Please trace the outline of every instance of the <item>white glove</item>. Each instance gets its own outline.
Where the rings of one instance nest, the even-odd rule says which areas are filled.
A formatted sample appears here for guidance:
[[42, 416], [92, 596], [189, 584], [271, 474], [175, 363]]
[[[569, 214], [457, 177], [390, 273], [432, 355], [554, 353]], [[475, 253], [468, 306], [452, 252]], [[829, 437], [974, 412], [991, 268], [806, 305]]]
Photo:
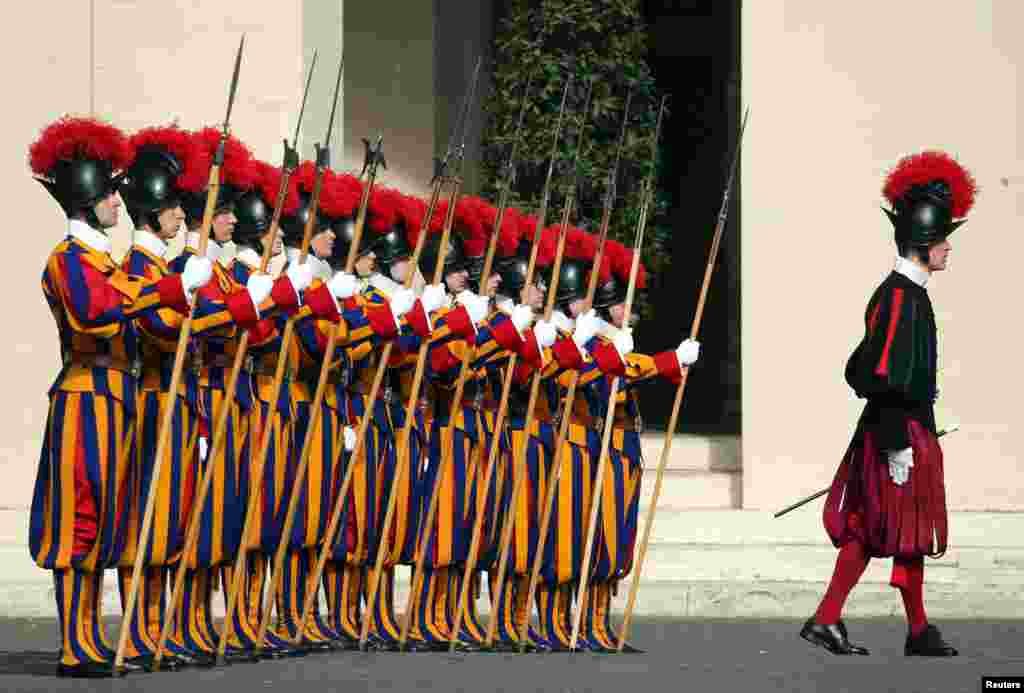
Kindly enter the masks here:
[[356, 446], [357, 438], [355, 429], [350, 426], [345, 426], [343, 430], [344, 442], [344, 447], [347, 452], [352, 452]]
[[533, 324], [534, 318], [534, 314], [532, 310], [529, 306], [520, 304], [515, 306], [512, 311], [510, 318], [513, 324], [520, 335]]
[[577, 318], [575, 329], [572, 336], [573, 340], [581, 352], [585, 352], [586, 344], [595, 336], [599, 333], [603, 321], [597, 315], [595, 310], [591, 309]]
[[633, 352], [634, 348], [634, 341], [632, 335], [632, 329], [624, 329], [614, 336], [612, 342], [620, 357], [624, 362], [627, 355]]
[[297, 293], [305, 290], [312, 282], [314, 275], [314, 271], [309, 263], [303, 263], [301, 264], [290, 264], [286, 272], [286, 274], [294, 289]]
[[416, 298], [415, 293], [410, 289], [403, 288], [396, 291], [390, 299], [390, 308], [397, 319], [409, 312], [415, 304]]
[[557, 330], [552, 322], [548, 322], [540, 319], [535, 325], [533, 330], [539, 346], [541, 350], [551, 347], [557, 339]]
[[895, 484], [901, 485], [909, 479], [910, 469], [913, 465], [913, 449], [909, 447], [902, 450], [896, 451], [891, 451], [887, 452], [890, 475]]
[[199, 457], [201, 463], [206, 460], [207, 455], [209, 447], [208, 443], [208, 439], [205, 437], [201, 437], [198, 439]]
[[442, 284], [426, 286], [420, 299], [424, 309], [428, 314], [433, 312], [445, 305], [447, 298], [446, 290]]
[[249, 278], [246, 285], [247, 290], [254, 305], [258, 312], [259, 307], [271, 294], [274, 282], [273, 278], [266, 274], [256, 272], [252, 274]]
[[328, 287], [334, 297], [341, 300], [350, 298], [356, 294], [358, 290], [358, 278], [353, 274], [342, 272], [337, 272], [328, 282]]
[[212, 277], [212, 271], [213, 263], [209, 258], [192, 255], [187, 261], [181, 278], [183, 287], [186, 294], [191, 294], [197, 289], [206, 285]]
[[472, 292], [462, 292], [459, 296], [463, 298], [460, 301], [466, 308], [471, 320], [474, 325], [480, 325], [486, 320], [490, 312], [489, 307], [490, 302], [488, 298], [484, 296], [480, 296]]
[[697, 340], [687, 339], [682, 342], [677, 348], [676, 353], [681, 368], [685, 368], [691, 365], [697, 361], [699, 357], [700, 348], [700, 344]]

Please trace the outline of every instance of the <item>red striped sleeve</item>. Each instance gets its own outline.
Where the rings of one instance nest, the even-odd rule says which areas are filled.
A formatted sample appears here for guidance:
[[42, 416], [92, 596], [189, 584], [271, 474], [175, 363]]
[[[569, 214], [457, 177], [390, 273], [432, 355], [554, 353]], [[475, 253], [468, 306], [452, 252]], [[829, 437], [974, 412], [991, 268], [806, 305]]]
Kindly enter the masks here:
[[878, 365], [875, 370], [875, 374], [881, 376], [888, 376], [889, 372], [889, 358], [890, 350], [899, 322], [904, 293], [903, 288], [894, 288], [892, 302], [890, 317], [885, 342]]

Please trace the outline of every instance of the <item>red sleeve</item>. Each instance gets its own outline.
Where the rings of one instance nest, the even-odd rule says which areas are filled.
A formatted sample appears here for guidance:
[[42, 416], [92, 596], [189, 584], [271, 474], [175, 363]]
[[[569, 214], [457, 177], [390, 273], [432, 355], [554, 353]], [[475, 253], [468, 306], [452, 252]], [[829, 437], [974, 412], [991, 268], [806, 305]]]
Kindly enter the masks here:
[[441, 345], [431, 350], [430, 355], [430, 363], [432, 371], [436, 373], [445, 373], [461, 365], [461, 360], [454, 355], [447, 345]]
[[564, 337], [557, 340], [552, 347], [552, 351], [556, 361], [561, 368], [571, 370], [581, 370], [584, 365], [584, 361], [579, 349], [570, 337]]
[[429, 339], [431, 332], [428, 316], [420, 300], [418, 298], [409, 313], [405, 316], [408, 323], [416, 335], [422, 339]]
[[321, 283], [316, 286], [307, 289], [304, 296], [305, 302], [316, 318], [327, 320], [333, 323], [339, 323], [341, 315], [338, 311], [338, 307], [326, 283]]
[[248, 329], [250, 345], [259, 345], [265, 343], [273, 337], [276, 329], [276, 325], [273, 319], [264, 319], [259, 321]]
[[447, 313], [444, 319], [452, 333], [466, 341], [471, 343], [475, 342], [476, 332], [465, 306], [460, 305]]
[[157, 284], [157, 290], [160, 297], [161, 304], [172, 309], [183, 315], [188, 315], [190, 312], [190, 307], [182, 283], [180, 274], [171, 274], [161, 279]]
[[608, 342], [600, 342], [590, 351], [600, 370], [607, 375], [615, 377], [621, 377], [625, 375], [626, 364], [625, 363], [612, 343]]
[[287, 315], [293, 315], [299, 306], [299, 296], [291, 281], [286, 275], [283, 274], [275, 280], [272, 287], [271, 296], [276, 306], [280, 308]]
[[230, 313], [233, 319], [238, 326], [244, 328], [252, 328], [259, 320], [258, 314], [247, 289], [240, 289], [231, 294], [226, 297], [225, 302]]
[[532, 364], [525, 360], [521, 360], [517, 362], [516, 367], [513, 373], [513, 380], [516, 385], [525, 385], [536, 370]]
[[533, 367], [538, 369], [543, 367], [543, 355], [533, 329], [527, 331], [523, 340], [520, 348], [517, 352], [519, 356]]
[[659, 376], [664, 377], [674, 384], [678, 384], [682, 378], [682, 373], [677, 355], [674, 350], [657, 353], [652, 357]]
[[374, 333], [384, 339], [391, 339], [398, 335], [398, 325], [390, 306], [386, 304], [366, 304], [364, 311], [368, 321]]
[[502, 348], [508, 351], [516, 353], [520, 352], [523, 348], [524, 339], [520, 336], [510, 318], [492, 323], [491, 328], [492, 335], [496, 343]]

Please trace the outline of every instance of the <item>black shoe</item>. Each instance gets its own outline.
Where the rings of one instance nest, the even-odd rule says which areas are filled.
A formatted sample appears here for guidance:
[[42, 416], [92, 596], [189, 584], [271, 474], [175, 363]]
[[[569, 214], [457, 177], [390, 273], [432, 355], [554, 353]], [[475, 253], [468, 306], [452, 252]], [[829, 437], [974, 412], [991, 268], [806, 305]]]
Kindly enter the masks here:
[[938, 629], [933, 625], [929, 624], [926, 629], [916, 636], [908, 634], [905, 646], [905, 656], [932, 656], [939, 657], [958, 656], [958, 651], [943, 639]]
[[113, 667], [111, 663], [105, 662], [88, 661], [75, 665], [67, 665], [59, 662], [56, 672], [57, 677], [76, 678], [109, 678], [113, 677]]
[[627, 642], [623, 644], [621, 651], [622, 654], [643, 654], [645, 651], [630, 644]]
[[185, 667], [209, 668], [215, 665], [216, 661], [215, 655], [210, 653], [187, 650], [188, 651], [178, 653], [174, 655], [181, 663]]
[[812, 616], [804, 625], [800, 632], [801, 637], [814, 645], [823, 647], [834, 654], [841, 655], [869, 655], [868, 650], [863, 647], [851, 644], [846, 635], [845, 626], [840, 623], [823, 625], [816, 623]]

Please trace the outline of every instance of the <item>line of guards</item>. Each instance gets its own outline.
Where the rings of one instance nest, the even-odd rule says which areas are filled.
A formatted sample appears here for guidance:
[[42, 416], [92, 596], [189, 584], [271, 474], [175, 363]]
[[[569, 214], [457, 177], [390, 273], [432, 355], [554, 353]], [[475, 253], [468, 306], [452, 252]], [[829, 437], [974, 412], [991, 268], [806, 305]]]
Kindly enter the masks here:
[[[129, 135], [93, 119], [64, 118], [48, 126], [30, 149], [30, 167], [68, 216], [68, 232], [48, 258], [41, 285], [58, 327], [64, 363], [49, 393], [49, 412], [32, 505], [29, 548], [38, 566], [53, 572], [62, 643], [59, 676], [110, 676], [114, 655], [100, 620], [104, 573], [116, 569], [123, 607], [149, 491], [156, 494], [153, 533], [143, 560], [143, 583], [128, 643], [128, 669], [147, 668], [166, 620], [174, 619], [164, 667], [211, 664], [220, 635], [213, 618], [213, 592], [227, 593], [238, 551], [248, 552], [227, 650], [231, 660], [252, 657], [273, 555], [283, 540], [289, 547], [262, 656], [281, 657], [355, 646], [367, 618], [372, 647], [395, 650], [401, 631], [394, 604], [396, 566], [414, 563], [429, 495], [439, 493], [420, 593], [416, 595], [408, 650], [447, 649], [474, 522], [482, 513], [484, 532], [468, 606], [457, 638], [465, 650], [479, 648], [487, 638], [476, 607], [486, 585], [498, 648], [517, 647], [519, 627], [536, 608], [537, 625], [527, 628], [532, 651], [569, 650], [574, 586], [581, 572], [587, 519], [595, 492], [603, 499], [579, 648], [600, 651], [615, 647], [609, 603], [632, 564], [642, 468], [637, 384], [658, 377], [675, 382], [698, 357], [700, 345], [688, 339], [678, 349], [651, 356], [634, 353], [631, 330], [621, 324], [632, 251], [609, 239], [601, 266], [593, 268], [598, 239], [577, 227], [569, 228], [552, 321], [537, 320], [551, 272], [557, 227], [545, 228], [538, 253], [539, 277], [527, 287], [526, 266], [536, 219], [510, 207], [496, 229], [497, 209], [477, 196], [458, 199], [442, 283], [411, 290], [401, 286], [412, 271], [432, 276], [447, 205], [436, 208], [418, 268], [412, 266], [411, 253], [428, 208], [422, 200], [379, 185], [372, 190], [354, 274], [340, 271], [351, 244], [363, 184], [352, 175], [327, 171], [316, 211], [319, 222], [306, 263], [298, 260], [316, 175], [312, 162], [302, 163], [290, 180], [275, 238], [270, 229], [281, 171], [256, 159], [242, 142], [228, 138], [206, 257], [197, 253], [211, 162], [222, 133], [153, 127]], [[526, 600], [559, 416], [571, 416], [535, 605]], [[319, 585], [309, 579], [347, 466], [355, 465], [339, 530]], [[617, 399], [608, 472], [602, 489], [592, 489], [611, 379], [619, 375], [627, 385]], [[417, 351], [428, 344], [426, 375], [407, 453], [399, 457], [394, 440], [403, 426]], [[299, 452], [311, 421], [312, 397], [324, 358], [332, 363], [304, 482], [295, 489]], [[108, 231], [117, 221], [122, 199], [136, 230], [130, 251], [119, 264], [111, 257]], [[199, 479], [212, 467], [213, 485], [202, 510], [196, 550], [182, 556]], [[179, 331], [190, 310], [193, 316], [185, 375], [176, 392], [168, 392]], [[172, 439], [158, 484], [151, 486], [160, 420], [173, 407]], [[504, 373], [511, 354], [517, 356], [506, 426], [494, 429]], [[506, 522], [514, 522], [507, 577], [497, 585], [498, 537]], [[291, 646], [308, 592], [321, 590], [301, 648]], [[249, 344], [234, 397], [225, 397], [226, 382], [243, 333]], [[544, 378], [533, 426], [525, 431], [529, 382], [536, 371]], [[367, 401], [384, 344], [394, 344], [379, 397]], [[266, 243], [287, 261], [276, 278], [258, 271]], [[499, 233], [495, 272], [480, 286], [486, 242]], [[471, 350], [471, 371], [458, 407], [451, 404], [465, 351]], [[183, 597], [175, 610], [167, 602], [168, 583], [180, 569], [186, 571]], [[293, 531], [282, 537], [283, 513], [293, 492], [302, 494]], [[525, 455], [525, 494], [510, 508], [517, 460]], [[250, 462], [268, 429], [269, 453], [258, 479]], [[492, 445], [499, 446], [498, 467], [483, 489], [483, 468]], [[247, 506], [259, 491], [257, 525], [242, 537]], [[395, 521], [386, 536], [381, 527], [390, 494], [398, 494]], [[185, 250], [173, 259], [167, 252], [183, 221], [187, 229]], [[287, 359], [285, 385], [272, 401], [274, 373], [280, 358]], [[210, 441], [214, 420], [227, 407], [224, 440]], [[584, 300], [590, 271], [600, 272], [593, 308]], [[355, 460], [355, 431], [364, 416], [371, 420]], [[282, 331], [291, 317], [297, 338], [282, 350]], [[579, 374], [574, 401], [562, 403], [566, 384]], [[381, 580], [373, 604], [365, 604], [370, 579]], [[325, 354], [329, 332], [340, 333], [333, 353]], [[371, 574], [381, 550], [386, 551], [380, 576]], [[237, 248], [230, 261], [223, 252], [228, 241]]]

